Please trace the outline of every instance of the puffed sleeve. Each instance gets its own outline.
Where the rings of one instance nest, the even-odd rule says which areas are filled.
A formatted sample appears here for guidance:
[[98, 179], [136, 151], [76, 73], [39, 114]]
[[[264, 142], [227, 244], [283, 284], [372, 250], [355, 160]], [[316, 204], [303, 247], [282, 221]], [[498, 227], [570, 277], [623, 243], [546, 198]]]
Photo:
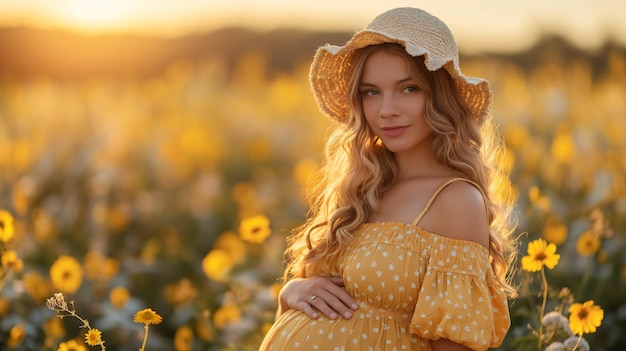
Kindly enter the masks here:
[[461, 344], [475, 351], [482, 351], [501, 344], [510, 326], [510, 319], [506, 295], [496, 287], [496, 278], [489, 262], [489, 254], [487, 249], [477, 243], [434, 236], [429, 249], [429, 261], [417, 302], [411, 324], [411, 332], [427, 339], [436, 340], [442, 338]]

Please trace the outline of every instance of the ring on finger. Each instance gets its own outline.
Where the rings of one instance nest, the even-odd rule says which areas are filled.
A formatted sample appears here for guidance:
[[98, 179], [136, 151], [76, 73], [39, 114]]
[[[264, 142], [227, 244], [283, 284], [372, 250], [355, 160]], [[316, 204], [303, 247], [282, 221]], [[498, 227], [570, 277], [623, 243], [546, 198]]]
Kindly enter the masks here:
[[308, 303], [311, 304], [314, 300], [318, 298], [318, 297], [319, 296], [313, 295], [308, 299]]

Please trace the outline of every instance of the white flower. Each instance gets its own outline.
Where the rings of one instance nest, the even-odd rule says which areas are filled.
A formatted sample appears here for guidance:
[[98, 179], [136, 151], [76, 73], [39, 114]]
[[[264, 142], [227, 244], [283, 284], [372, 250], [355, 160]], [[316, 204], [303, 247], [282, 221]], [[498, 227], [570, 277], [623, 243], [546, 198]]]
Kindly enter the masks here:
[[[565, 346], [567, 351], [568, 350], [573, 350], [574, 346], [578, 343], [579, 336], [572, 336], [564, 341], [563, 343]], [[590, 347], [587, 341], [583, 338], [582, 338], [577, 348], [575, 349], [578, 351], [590, 351]]]
[[547, 351], [569, 351], [565, 347], [561, 342], [553, 342], [544, 350]]
[[542, 320], [542, 324], [546, 329], [546, 340], [549, 341], [555, 340], [556, 341], [561, 341], [570, 337], [574, 334], [573, 333], [569, 325], [568, 319], [558, 312], [553, 311], [546, 314]]

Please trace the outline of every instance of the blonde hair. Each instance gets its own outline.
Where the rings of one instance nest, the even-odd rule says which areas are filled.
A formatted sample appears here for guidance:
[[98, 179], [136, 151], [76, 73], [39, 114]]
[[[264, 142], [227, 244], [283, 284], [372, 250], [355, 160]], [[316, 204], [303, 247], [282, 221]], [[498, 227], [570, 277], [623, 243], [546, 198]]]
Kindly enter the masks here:
[[511, 220], [513, 198], [508, 176], [499, 165], [504, 146], [491, 119], [487, 118], [481, 125], [471, 117], [471, 112], [457, 91], [450, 75], [443, 69], [428, 71], [424, 64], [424, 57], [411, 57], [400, 44], [377, 44], [355, 51], [352, 57], [352, 69], [350, 79], [350, 97], [351, 114], [347, 123], [337, 123], [337, 127], [327, 139], [320, 175], [321, 181], [309, 190], [310, 213], [306, 223], [294, 230], [285, 253], [287, 262], [284, 279], [317, 275], [338, 275], [342, 257], [356, 231], [377, 208], [380, 194], [392, 183], [397, 171], [394, 155], [383, 146], [368, 126], [363, 115], [358, 87], [366, 59], [374, 52], [383, 50], [400, 55], [408, 61], [411, 74], [418, 82], [419, 87], [427, 94], [426, 119], [435, 134], [433, 144], [434, 156], [438, 161], [463, 177], [477, 183], [484, 195], [490, 226], [490, 241], [489, 248], [491, 263], [501, 289], [511, 296], [516, 296], [516, 291], [510, 284], [508, 270], [515, 257], [515, 239], [511, 236], [515, 225]]

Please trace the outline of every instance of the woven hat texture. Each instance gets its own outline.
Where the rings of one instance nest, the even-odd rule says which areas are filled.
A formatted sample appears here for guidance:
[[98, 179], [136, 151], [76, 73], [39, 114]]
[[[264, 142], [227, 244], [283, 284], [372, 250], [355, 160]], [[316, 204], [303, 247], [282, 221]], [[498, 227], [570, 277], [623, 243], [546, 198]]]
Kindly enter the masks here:
[[318, 48], [311, 65], [309, 78], [315, 98], [322, 113], [340, 122], [347, 122], [350, 112], [348, 98], [349, 78], [351, 74], [351, 58], [356, 50], [371, 45], [386, 43], [398, 43], [404, 46], [407, 53], [413, 56], [424, 56], [427, 69], [433, 71], [442, 68], [446, 69], [454, 81], [458, 91], [469, 107], [475, 119], [481, 123], [490, 112], [492, 104], [492, 94], [488, 82], [480, 78], [464, 76], [460, 71], [458, 49], [452, 33], [445, 23], [421, 9], [404, 7], [390, 10], [378, 16], [362, 30], [357, 32], [344, 46], [326, 45]]

